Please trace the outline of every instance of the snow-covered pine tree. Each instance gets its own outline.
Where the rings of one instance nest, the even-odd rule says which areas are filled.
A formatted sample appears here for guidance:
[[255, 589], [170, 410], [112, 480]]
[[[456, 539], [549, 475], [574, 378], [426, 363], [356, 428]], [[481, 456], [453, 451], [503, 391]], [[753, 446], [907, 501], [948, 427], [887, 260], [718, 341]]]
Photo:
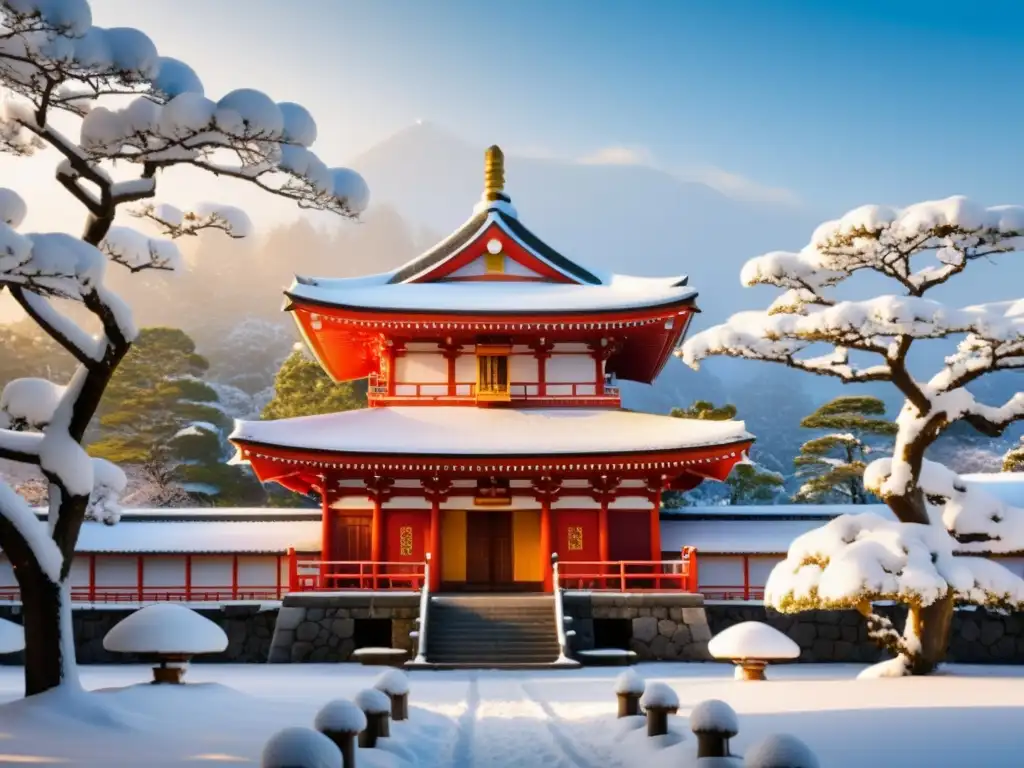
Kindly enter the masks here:
[[[900, 670], [917, 675], [934, 670], [946, 654], [956, 586], [936, 564], [955, 543], [929, 510], [922, 482], [926, 448], [951, 424], [964, 420], [983, 434], [996, 435], [1024, 416], [1024, 393], [992, 406], [978, 401], [965, 386], [990, 372], [1024, 367], [1024, 316], [1015, 300], [958, 308], [927, 297], [934, 289], [964, 273], [977, 260], [1021, 249], [1024, 232], [1024, 208], [1013, 206], [982, 208], [962, 196], [898, 209], [866, 205], [818, 227], [807, 246], [799, 252], [771, 252], [747, 262], [740, 275], [746, 285], [765, 284], [785, 289], [767, 310], [737, 313], [724, 324], [695, 335], [683, 348], [682, 357], [692, 366], [715, 354], [773, 362], [816, 375], [833, 376], [845, 382], [890, 382], [904, 396], [892, 459], [879, 459], [867, 467], [866, 482], [888, 505], [899, 522], [877, 538], [856, 531], [880, 528], [876, 520], [850, 524], [850, 535], [833, 540], [844, 545], [809, 547], [803, 536], [792, 544], [787, 561], [773, 571], [767, 600], [784, 611], [817, 607], [856, 607], [874, 622], [873, 601], [895, 600], [908, 604], [910, 615], [902, 635], [895, 640]], [[921, 343], [932, 339], [960, 339], [956, 349], [926, 381], [911, 375], [908, 359]], [[832, 289], [863, 271], [888, 279], [898, 292], [859, 300], [836, 298]], [[979, 560], [957, 565], [978, 570], [977, 576], [991, 577], [993, 568], [1009, 591], [1002, 603], [1024, 602], [1024, 582], [993, 562]], [[936, 577], [919, 591], [912, 575], [921, 569]], [[827, 572], [844, 576], [824, 588]]]
[[[175, 269], [182, 259], [173, 239], [205, 229], [221, 230], [234, 237], [247, 235], [251, 225], [242, 210], [208, 203], [188, 212], [154, 201], [158, 181], [169, 168], [184, 168], [239, 180], [307, 207], [353, 217], [366, 206], [368, 191], [360, 176], [346, 169], [330, 169], [308, 149], [316, 137], [316, 124], [307, 110], [295, 103], [278, 103], [254, 89], [235, 90], [216, 101], [206, 98], [199, 76], [185, 63], [159, 54], [150, 38], [136, 29], [94, 27], [88, 0], [6, 0], [0, 4], [0, 84], [10, 92], [0, 111], [0, 151], [28, 156], [42, 149], [58, 157], [56, 182], [83, 206], [86, 216], [81, 238], [59, 233], [22, 234], [15, 230], [28, 212], [24, 200], [13, 190], [0, 190], [0, 282], [42, 330], [73, 356], [79, 365], [65, 385], [39, 378], [9, 381], [0, 397], [0, 458], [39, 466], [50, 486], [48, 521], [39, 521], [29, 506], [7, 484], [0, 484], [0, 545], [12, 564], [21, 590], [26, 641], [25, 664], [26, 694], [35, 694], [64, 684], [78, 686], [72, 633], [69, 576], [79, 529], [88, 516], [115, 521], [126, 476], [111, 463], [89, 458], [81, 443], [109, 381], [137, 335], [129, 308], [103, 281], [110, 262], [132, 271]], [[101, 331], [95, 337], [64, 313], [53, 297], [80, 302]], [[160, 238], [114, 223], [119, 214], [131, 213], [159, 230]]]
[[798, 475], [804, 482], [793, 497], [795, 501], [803, 503], [834, 503], [867, 504], [873, 499], [864, 486], [863, 475], [868, 454], [879, 450], [877, 437], [896, 435], [896, 425], [884, 419], [885, 405], [880, 399], [868, 396], [846, 396], [837, 398], [823, 405], [801, 421], [801, 427], [817, 430], [833, 430], [809, 440], [802, 445], [800, 454], [794, 460]]
[[1007, 472], [1024, 472], [1024, 442], [1011, 449], [1004, 455], [1003, 460], [1002, 471]]

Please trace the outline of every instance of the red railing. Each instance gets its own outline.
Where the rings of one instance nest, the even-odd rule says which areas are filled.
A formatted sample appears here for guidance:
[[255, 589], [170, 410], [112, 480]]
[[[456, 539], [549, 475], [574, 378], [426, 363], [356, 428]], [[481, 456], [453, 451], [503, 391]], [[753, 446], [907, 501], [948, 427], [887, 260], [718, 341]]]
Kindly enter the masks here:
[[[86, 587], [71, 587], [72, 602], [94, 603], [184, 602], [269, 601], [281, 600], [285, 590], [276, 586], [260, 587], [245, 587], [233, 590], [230, 586], [216, 586], [192, 588], [187, 590], [180, 585], [147, 587], [125, 586], [100, 587], [93, 589]], [[20, 590], [16, 587], [0, 587], [0, 601], [20, 601]]]
[[[594, 380], [581, 382], [510, 382], [508, 386], [510, 401], [557, 401], [569, 399], [585, 399], [589, 401], [619, 401], [619, 387], [605, 384], [600, 395]], [[448, 382], [421, 382], [403, 381], [395, 382], [394, 394], [388, 394], [388, 385], [382, 381], [370, 384], [369, 395], [376, 402], [418, 400], [427, 400], [443, 402], [462, 402], [475, 401], [477, 396], [477, 386], [475, 382], [457, 382], [449, 389]]]
[[299, 558], [290, 550], [288, 559], [289, 567], [288, 592], [301, 592], [365, 590], [394, 590], [417, 591], [421, 589], [425, 578], [425, 563], [417, 562], [326, 561]]
[[686, 561], [561, 561], [559, 567], [559, 587], [571, 590], [633, 592], [668, 591], [697, 592], [697, 570]]

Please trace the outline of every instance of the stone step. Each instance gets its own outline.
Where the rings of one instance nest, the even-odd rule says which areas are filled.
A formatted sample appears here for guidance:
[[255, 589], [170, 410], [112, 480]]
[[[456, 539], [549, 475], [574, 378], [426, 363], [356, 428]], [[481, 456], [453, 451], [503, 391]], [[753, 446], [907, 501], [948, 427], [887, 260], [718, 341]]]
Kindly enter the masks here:
[[457, 670], [485, 669], [506, 670], [525, 670], [536, 671], [548, 669], [554, 670], [559, 669], [578, 668], [582, 665], [572, 659], [559, 662], [499, 662], [485, 663], [463, 662], [422, 662], [408, 661], [404, 666], [408, 669]]
[[[463, 642], [438, 640], [428, 642], [428, 651], [432, 651], [486, 652], [495, 648], [496, 644], [483, 641]], [[549, 640], [538, 640], [533, 642], [507, 642], [499, 644], [501, 651], [535, 651], [540, 650], [547, 651], [553, 649], [557, 652], [558, 646]]]

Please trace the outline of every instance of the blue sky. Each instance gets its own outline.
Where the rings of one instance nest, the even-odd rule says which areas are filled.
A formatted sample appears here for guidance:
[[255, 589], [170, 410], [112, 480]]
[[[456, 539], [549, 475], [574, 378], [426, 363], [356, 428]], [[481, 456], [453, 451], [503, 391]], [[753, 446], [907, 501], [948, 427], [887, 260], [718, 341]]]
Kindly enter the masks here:
[[830, 216], [863, 202], [903, 203], [962, 192], [989, 203], [1024, 202], [1024, 106], [1020, 97], [1024, 66], [1024, 2], [1011, 2], [722, 0], [703, 2], [520, 1], [516, 2], [302, 0], [288, 3], [270, 0], [92, 0], [96, 24], [137, 26], [153, 36], [162, 52], [194, 63], [213, 97], [232, 87], [252, 86], [311, 107], [321, 126], [320, 154], [338, 163], [421, 117], [477, 143], [500, 142], [510, 150], [577, 159], [595, 155], [619, 161], [634, 158], [690, 177], [716, 179], [739, 194], [797, 201]]

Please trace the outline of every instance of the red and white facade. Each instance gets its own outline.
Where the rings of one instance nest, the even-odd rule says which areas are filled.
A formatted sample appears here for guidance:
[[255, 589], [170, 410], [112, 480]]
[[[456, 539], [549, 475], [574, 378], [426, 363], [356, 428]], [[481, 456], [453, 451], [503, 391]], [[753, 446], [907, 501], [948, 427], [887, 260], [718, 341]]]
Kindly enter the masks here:
[[335, 380], [370, 378], [368, 409], [269, 422], [240, 422], [232, 436], [238, 460], [249, 463], [261, 480], [321, 496], [323, 509], [321, 589], [364, 585], [352, 576], [368, 567], [382, 578], [372, 586], [398, 581], [431, 554], [431, 587], [436, 590], [551, 589], [550, 553], [558, 553], [564, 572], [589, 572], [620, 560], [647, 564], [649, 574], [661, 560], [660, 498], [664, 490], [689, 490], [707, 478], [723, 480], [753, 442], [740, 422], [701, 422], [622, 411], [616, 381], [622, 379], [651, 383], [681, 341], [696, 309], [696, 294], [684, 277], [646, 278], [600, 274], [564, 257], [527, 230], [504, 191], [500, 149], [489, 149], [485, 195], [466, 224], [431, 250], [394, 272], [353, 279], [298, 278], [287, 294], [288, 306], [313, 354]]

